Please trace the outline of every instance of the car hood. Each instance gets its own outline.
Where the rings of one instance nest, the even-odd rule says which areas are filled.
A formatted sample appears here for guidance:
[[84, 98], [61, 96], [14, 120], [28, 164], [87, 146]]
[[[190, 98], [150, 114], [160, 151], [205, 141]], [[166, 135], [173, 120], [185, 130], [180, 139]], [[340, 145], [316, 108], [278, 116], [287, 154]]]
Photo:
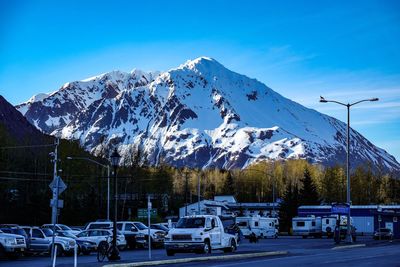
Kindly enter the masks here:
[[0, 233], [0, 239], [1, 237], [6, 238], [25, 238], [24, 236], [15, 234], [4, 233]]

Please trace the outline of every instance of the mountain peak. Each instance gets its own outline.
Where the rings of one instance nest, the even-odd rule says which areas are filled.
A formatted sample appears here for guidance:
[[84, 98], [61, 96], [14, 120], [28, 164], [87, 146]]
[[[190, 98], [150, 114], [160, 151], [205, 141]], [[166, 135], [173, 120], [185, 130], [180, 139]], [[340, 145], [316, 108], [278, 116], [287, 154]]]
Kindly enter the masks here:
[[184, 64], [180, 65], [177, 69], [187, 69], [200, 72], [206, 72], [204, 71], [210, 72], [214, 72], [214, 71], [223, 69], [227, 70], [223, 65], [214, 59], [209, 57], [202, 56], [195, 59], [186, 61]]
[[[161, 160], [175, 166], [235, 168], [243, 168], [256, 161], [267, 160], [300, 158], [328, 165], [338, 164], [345, 159], [346, 135], [346, 125], [340, 121], [304, 107], [278, 94], [261, 82], [230, 70], [212, 58], [206, 57], [199, 57], [161, 74], [158, 79], [153, 73], [134, 70], [130, 73], [112, 72], [102, 78], [87, 83], [75, 82], [66, 90], [60, 90], [48, 96], [45, 101], [22, 105], [16, 107], [33, 124], [44, 132], [68, 139], [78, 139], [86, 149], [96, 154], [103, 145], [118, 146], [125, 150], [141, 146], [150, 164], [157, 164]], [[387, 170], [400, 170], [400, 164], [385, 151], [373, 145], [356, 131], [351, 130], [352, 150], [358, 152], [351, 157], [355, 166], [368, 162]]]

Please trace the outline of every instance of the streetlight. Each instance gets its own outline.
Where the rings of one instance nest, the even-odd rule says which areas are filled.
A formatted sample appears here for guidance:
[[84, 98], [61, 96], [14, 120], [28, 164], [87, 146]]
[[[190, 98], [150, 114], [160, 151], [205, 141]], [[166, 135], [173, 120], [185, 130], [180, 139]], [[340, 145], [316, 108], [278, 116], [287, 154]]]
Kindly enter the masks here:
[[111, 159], [111, 163], [114, 169], [114, 212], [113, 229], [113, 233], [112, 246], [111, 253], [109, 259], [110, 261], [120, 260], [119, 249], [118, 251], [117, 242], [117, 170], [121, 156], [118, 153], [116, 147], [110, 157]]
[[327, 103], [330, 102], [334, 103], [347, 107], [347, 130], [346, 161], [346, 165], [347, 187], [347, 202], [349, 206], [349, 208], [347, 216], [347, 242], [349, 243], [353, 243], [351, 234], [350, 221], [351, 200], [350, 195], [350, 185], [349, 164], [349, 158], [350, 152], [349, 148], [350, 140], [350, 107], [360, 103], [369, 101], [370, 102], [378, 101], [380, 99], [376, 98], [373, 98], [361, 100], [353, 103], [348, 103], [346, 104], [338, 101], [332, 100], [328, 100], [321, 96], [319, 102], [323, 103]]
[[83, 157], [72, 157], [68, 156], [67, 159], [70, 160], [84, 160], [89, 161], [96, 164], [101, 166], [105, 168], [107, 168], [107, 220], [110, 220], [109, 216], [110, 204], [110, 170], [109, 165], [105, 165], [101, 163], [96, 161], [89, 158]]

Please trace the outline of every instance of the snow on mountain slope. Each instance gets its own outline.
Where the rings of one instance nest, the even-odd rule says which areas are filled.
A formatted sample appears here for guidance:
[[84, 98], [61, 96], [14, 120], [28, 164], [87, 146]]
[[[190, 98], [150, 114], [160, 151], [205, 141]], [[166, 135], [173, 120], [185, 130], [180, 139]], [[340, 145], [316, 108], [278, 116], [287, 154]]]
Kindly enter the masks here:
[[[307, 108], [280, 95], [258, 81], [231, 71], [213, 59], [202, 57], [185, 63], [177, 68], [161, 73], [147, 73], [136, 70], [131, 73], [113, 72], [94, 77], [83, 81], [66, 84], [59, 90], [41, 100], [22, 104], [17, 107], [28, 119], [34, 125], [43, 131], [69, 139], [79, 139], [83, 147], [97, 154], [102, 143], [110, 146], [118, 145], [122, 153], [126, 155], [131, 147], [140, 147], [146, 154], [151, 164], [158, 164], [160, 160], [177, 166], [233, 168], [243, 168], [258, 160], [273, 159], [305, 158], [312, 162], [318, 162], [329, 165], [342, 164], [345, 158], [346, 125], [342, 122], [313, 110]], [[393, 156], [373, 145], [356, 131], [351, 131], [352, 162], [356, 165], [368, 162], [387, 170], [400, 170], [400, 166]]]

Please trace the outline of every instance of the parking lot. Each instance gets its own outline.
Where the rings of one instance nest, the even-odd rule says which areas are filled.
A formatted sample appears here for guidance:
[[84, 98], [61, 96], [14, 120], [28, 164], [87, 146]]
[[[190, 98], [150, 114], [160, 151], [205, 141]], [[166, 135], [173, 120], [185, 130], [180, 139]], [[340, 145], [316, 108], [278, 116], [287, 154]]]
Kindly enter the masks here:
[[[396, 241], [391, 242], [387, 241], [374, 241], [370, 236], [358, 237], [356, 245], [365, 246], [361, 247], [336, 249], [332, 239], [304, 239], [297, 237], [281, 237], [277, 239], [262, 239], [257, 243], [250, 243], [246, 240], [242, 241], [238, 249], [235, 253], [224, 253], [220, 251], [213, 251], [211, 256], [218, 255], [232, 255], [270, 251], [287, 251], [288, 255], [282, 255], [270, 257], [255, 258], [251, 258], [233, 261], [228, 259], [215, 261], [211, 260], [207, 262], [207, 266], [243, 266], [251, 264], [255, 266], [265, 266], [269, 264], [287, 266], [321, 265], [322, 263], [329, 266], [346, 265], [353, 265], [364, 266], [368, 263], [378, 266], [396, 266], [400, 260], [400, 253], [398, 253], [400, 246], [400, 242]], [[51, 266], [50, 256], [32, 256], [30, 257], [22, 257], [14, 261], [4, 260], [0, 260], [0, 266], [28, 266], [32, 267], [41, 266]], [[135, 250], [126, 250], [121, 252], [121, 260], [116, 263], [140, 262], [148, 261], [148, 250], [142, 249]], [[204, 255], [199, 255], [192, 253], [185, 254], [179, 253], [172, 257], [167, 256], [164, 249], [154, 249], [152, 252], [152, 260], [164, 260], [177, 259], [191, 257], [204, 257]], [[78, 266], [102, 266], [110, 263], [106, 261], [102, 263], [97, 262], [96, 253], [86, 256], [82, 255], [78, 256]], [[57, 266], [73, 266], [74, 257], [61, 257], [57, 259]], [[204, 266], [204, 262], [191, 262], [183, 264], [171, 264], [168, 266]]]

